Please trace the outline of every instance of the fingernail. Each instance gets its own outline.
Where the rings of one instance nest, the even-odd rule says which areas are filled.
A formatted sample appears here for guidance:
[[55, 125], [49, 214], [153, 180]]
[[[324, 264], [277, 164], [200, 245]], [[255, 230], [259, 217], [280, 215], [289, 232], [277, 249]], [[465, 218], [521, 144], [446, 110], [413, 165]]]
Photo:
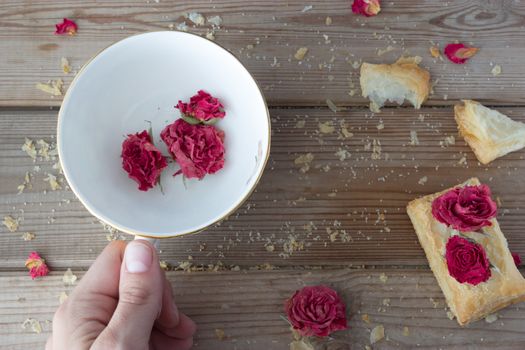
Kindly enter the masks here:
[[124, 258], [126, 266], [127, 271], [131, 273], [140, 273], [148, 271], [152, 263], [152, 253], [151, 248], [143, 244], [136, 241], [132, 241], [127, 245]]

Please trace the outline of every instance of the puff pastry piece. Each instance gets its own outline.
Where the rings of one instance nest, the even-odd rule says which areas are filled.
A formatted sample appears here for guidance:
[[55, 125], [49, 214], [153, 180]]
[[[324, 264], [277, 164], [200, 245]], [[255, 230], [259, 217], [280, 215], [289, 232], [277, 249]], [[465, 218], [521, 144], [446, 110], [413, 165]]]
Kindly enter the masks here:
[[417, 110], [427, 98], [431, 89], [429, 72], [418, 66], [421, 57], [403, 58], [403, 57], [393, 64], [378, 64], [362, 63], [360, 71], [360, 83], [363, 97], [369, 98], [371, 102], [371, 110], [378, 109], [383, 106], [386, 101], [397, 102], [400, 106], [406, 98]]
[[[491, 220], [492, 225], [480, 229], [484, 233], [472, 232], [463, 232], [462, 234], [482, 245], [492, 266], [491, 270], [492, 276], [486, 281], [474, 286], [467, 283], [460, 283], [449, 274], [445, 257], [445, 249], [446, 243], [454, 230], [436, 220], [431, 213], [431, 208], [433, 200], [448, 190], [414, 200], [408, 204], [407, 211], [415, 229], [420, 243], [423, 247], [431, 268], [445, 296], [448, 305], [460, 325], [475, 321], [508, 305], [525, 300], [525, 280], [516, 267], [511, 254], [507, 246], [507, 242], [495, 218]], [[472, 178], [460, 186], [481, 184], [477, 178]]]
[[497, 158], [525, 147], [525, 124], [520, 122], [514, 121], [505, 115], [497, 111], [488, 108], [475, 101], [469, 100], [463, 100], [464, 105], [455, 105], [454, 109], [459, 131], [469, 145], [473, 150], [477, 158], [481, 163], [486, 164]]

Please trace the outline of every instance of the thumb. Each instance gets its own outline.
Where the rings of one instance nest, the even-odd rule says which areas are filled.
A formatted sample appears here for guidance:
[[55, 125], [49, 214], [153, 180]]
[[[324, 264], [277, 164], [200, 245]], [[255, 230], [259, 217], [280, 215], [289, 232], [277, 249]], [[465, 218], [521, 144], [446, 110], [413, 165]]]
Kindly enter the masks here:
[[150, 243], [142, 240], [136, 240], [129, 243], [126, 248], [120, 274], [119, 293], [119, 301], [114, 313], [108, 325], [100, 335], [95, 343], [100, 342], [101, 348], [114, 348], [137, 349], [147, 349], [152, 329], [155, 321], [158, 317], [162, 308], [163, 278], [155, 249]]

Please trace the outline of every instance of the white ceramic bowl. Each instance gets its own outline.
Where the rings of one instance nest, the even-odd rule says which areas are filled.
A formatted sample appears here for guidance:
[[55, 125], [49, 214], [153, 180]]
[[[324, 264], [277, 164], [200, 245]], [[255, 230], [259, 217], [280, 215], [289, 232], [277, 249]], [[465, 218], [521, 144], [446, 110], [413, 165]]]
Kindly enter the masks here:
[[[269, 155], [270, 141], [270, 122], [268, 110], [260, 89], [250, 74], [234, 56], [213, 42], [192, 34], [180, 32], [152, 32], [127, 38], [114, 44], [97, 55], [80, 71], [69, 88], [60, 109], [58, 123], [58, 147], [61, 164], [68, 183], [79, 199], [91, 213], [104, 222], [124, 232], [147, 237], [168, 237], [197, 232], [228, 216], [251, 194], [261, 176]], [[225, 167], [214, 175], [208, 175], [202, 180], [189, 179], [184, 186], [182, 176], [172, 177], [178, 166], [172, 163], [162, 174], [163, 195], [158, 187], [145, 192], [139, 191], [135, 182], [123, 171], [120, 158], [122, 141], [127, 134], [149, 129], [146, 120], [152, 121], [155, 144], [167, 155], [166, 147], [160, 139], [160, 131], [179, 117], [179, 112], [174, 107], [179, 100], [189, 100], [201, 88], [219, 99], [225, 105], [226, 117], [215, 125], [225, 131]]]

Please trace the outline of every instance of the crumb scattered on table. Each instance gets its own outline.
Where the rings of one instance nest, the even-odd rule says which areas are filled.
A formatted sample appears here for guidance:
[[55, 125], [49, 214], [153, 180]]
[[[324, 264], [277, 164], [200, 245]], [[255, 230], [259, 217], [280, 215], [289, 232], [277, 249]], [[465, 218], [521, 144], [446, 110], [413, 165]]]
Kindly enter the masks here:
[[384, 326], [382, 325], [378, 325], [372, 329], [370, 336], [370, 343], [373, 344], [374, 344], [380, 341], [384, 338], [385, 335], [384, 330]]
[[294, 55], [294, 57], [295, 59], [300, 61], [303, 60], [306, 55], [308, 51], [308, 48], [306, 47], [302, 47], [298, 49]]
[[9, 215], [8, 215], [6, 216], [5, 216], [2, 222], [3, 224], [10, 232], [14, 232], [18, 230], [20, 218], [16, 218], [16, 219]]
[[64, 284], [67, 285], [72, 285], [76, 282], [77, 278], [77, 276], [73, 274], [72, 270], [69, 267], [66, 272], [64, 274], [62, 279]]
[[42, 331], [42, 327], [40, 321], [37, 320], [33, 318], [27, 318], [22, 324], [22, 328], [25, 330], [30, 330], [35, 333], [40, 334]]

